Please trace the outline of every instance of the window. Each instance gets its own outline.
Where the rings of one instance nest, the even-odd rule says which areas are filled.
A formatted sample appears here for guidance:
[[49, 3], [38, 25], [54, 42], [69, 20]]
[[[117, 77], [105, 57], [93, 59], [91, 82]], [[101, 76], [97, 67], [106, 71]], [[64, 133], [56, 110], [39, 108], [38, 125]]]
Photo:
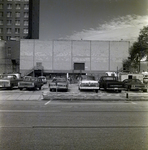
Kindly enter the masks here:
[[16, 9], [20, 9], [20, 4], [16, 4]]
[[3, 20], [0, 20], [0, 25], [3, 25]]
[[0, 12], [0, 17], [3, 17], [3, 12]]
[[11, 54], [11, 47], [8, 47], [8, 51], [7, 55], [10, 56]]
[[15, 25], [20, 25], [20, 20], [15, 20]]
[[12, 4], [7, 4], [7, 9], [12, 9]]
[[11, 34], [11, 28], [7, 28], [7, 34]]
[[3, 40], [3, 36], [0, 36], [0, 40]]
[[20, 29], [19, 28], [15, 28], [15, 34], [19, 34], [20, 33]]
[[12, 13], [11, 12], [7, 12], [7, 17], [12, 17]]
[[9, 1], [13, 1], [11, 0], [6, 0]]
[[28, 18], [29, 16], [28, 17], [28, 12], [25, 12], [24, 14], [24, 18]]
[[3, 4], [0, 4], [0, 9], [3, 9]]
[[27, 34], [28, 34], [28, 29], [24, 29], [24, 33]]
[[19, 36], [15, 36], [16, 40], [19, 40], [21, 38]]
[[7, 20], [7, 25], [11, 25], [12, 24], [12, 20]]
[[15, 15], [16, 17], [20, 17], [20, 12], [16, 12]]
[[7, 36], [7, 40], [10, 40], [11, 38], [11, 36]]
[[24, 26], [28, 26], [28, 20], [24, 20]]
[[29, 9], [29, 4], [24, 4], [24, 9], [27, 10]]
[[28, 36], [23, 36], [23, 39], [26, 39], [27, 37]]
[[0, 28], [0, 33], [3, 33], [3, 28]]

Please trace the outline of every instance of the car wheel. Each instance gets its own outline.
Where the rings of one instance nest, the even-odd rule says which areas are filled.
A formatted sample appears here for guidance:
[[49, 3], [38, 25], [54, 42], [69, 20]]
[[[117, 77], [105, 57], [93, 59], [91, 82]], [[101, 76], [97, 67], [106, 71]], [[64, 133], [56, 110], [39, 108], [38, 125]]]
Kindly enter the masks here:
[[98, 93], [98, 90], [95, 90], [96, 93]]
[[41, 90], [41, 86], [40, 85], [39, 90]]
[[121, 90], [118, 90], [119, 93], [121, 93]]
[[127, 91], [130, 91], [131, 90], [131, 86], [128, 86], [127, 89]]
[[20, 91], [24, 90], [22, 89], [24, 88], [20, 88]]
[[147, 89], [144, 89], [143, 92], [147, 92]]

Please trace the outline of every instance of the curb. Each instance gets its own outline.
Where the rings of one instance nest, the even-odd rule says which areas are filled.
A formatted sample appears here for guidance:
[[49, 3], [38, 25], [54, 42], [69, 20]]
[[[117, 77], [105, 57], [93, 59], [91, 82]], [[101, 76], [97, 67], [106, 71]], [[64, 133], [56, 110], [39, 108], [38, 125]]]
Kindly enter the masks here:
[[130, 95], [132, 94], [122, 93], [121, 95], [115, 96], [103, 96], [95, 93], [91, 94], [73, 93], [68, 93], [64, 94], [58, 93], [51, 93], [47, 92], [49, 93], [42, 93], [42, 100], [77, 100], [81, 101], [79, 100], [88, 101], [148, 101], [148, 95], [144, 96]]

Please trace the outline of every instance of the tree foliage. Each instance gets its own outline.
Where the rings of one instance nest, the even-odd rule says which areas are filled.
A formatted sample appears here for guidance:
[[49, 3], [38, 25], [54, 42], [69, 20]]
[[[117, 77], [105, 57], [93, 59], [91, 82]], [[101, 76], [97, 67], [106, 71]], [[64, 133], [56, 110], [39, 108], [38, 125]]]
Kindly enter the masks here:
[[133, 43], [133, 44], [130, 49], [130, 54], [131, 60], [133, 60], [137, 58], [138, 55], [139, 59], [143, 59], [141, 58], [146, 57], [148, 56], [148, 26], [144, 26], [143, 29], [140, 30], [139, 36], [137, 41]]
[[129, 67], [129, 66], [135, 68], [136, 68], [136, 67], [141, 59], [146, 57], [148, 61], [148, 26], [144, 26], [143, 29], [140, 30], [139, 35], [136, 42], [135, 41], [131, 47], [130, 46], [129, 53], [129, 57], [125, 62], [124, 60], [123, 65], [125, 65]]

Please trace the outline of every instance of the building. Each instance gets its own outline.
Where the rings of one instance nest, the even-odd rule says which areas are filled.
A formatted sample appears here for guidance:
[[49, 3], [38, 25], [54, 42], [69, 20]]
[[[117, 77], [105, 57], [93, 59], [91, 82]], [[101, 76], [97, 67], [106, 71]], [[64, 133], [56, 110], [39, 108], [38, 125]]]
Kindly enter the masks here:
[[31, 38], [38, 39], [39, 37], [39, 0], [0, 0], [0, 39], [3, 44], [3, 40], [4, 41], [5, 51], [3, 57], [3, 61], [0, 65], [4, 64], [5, 69], [1, 69], [3, 70], [3, 72], [1, 71], [0, 73], [17, 72], [19, 71], [20, 47], [20, 39], [33, 39]]
[[88, 73], [95, 74], [100, 72], [113, 71], [117, 71], [117, 69], [122, 69], [122, 61], [128, 57], [128, 52], [130, 44], [128, 41], [102, 41], [68, 40], [57, 40], [49, 41], [35, 40], [31, 39], [29, 40], [25, 39], [27, 40], [21, 40], [20, 43], [20, 71], [22, 75], [30, 75], [34, 73], [35, 73], [36, 76], [40, 75], [59, 74], [63, 73], [66, 74], [66, 73], [73, 74]]
[[25, 39], [28, 35], [29, 29], [29, 0], [1, 0], [0, 3], [0, 36], [1, 40], [5, 40], [5, 41], [17, 39], [17, 40], [21, 39]]

